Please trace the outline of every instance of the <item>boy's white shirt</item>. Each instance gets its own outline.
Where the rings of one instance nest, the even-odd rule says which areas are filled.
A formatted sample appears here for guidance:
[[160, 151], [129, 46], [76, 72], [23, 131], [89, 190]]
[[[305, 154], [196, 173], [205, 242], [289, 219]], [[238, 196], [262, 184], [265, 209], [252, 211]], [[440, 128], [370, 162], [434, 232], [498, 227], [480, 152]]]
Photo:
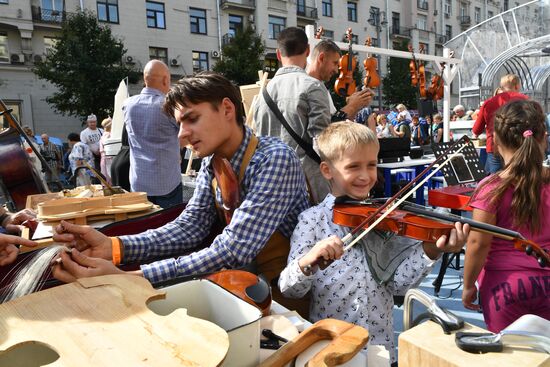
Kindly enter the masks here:
[[[417, 285], [432, 269], [434, 262], [425, 256], [421, 242], [409, 248], [410, 254], [396, 270], [393, 281], [378, 285], [369, 270], [363, 245], [358, 244], [346, 252], [340, 260], [335, 260], [326, 270], [318, 270], [308, 277], [299, 269], [298, 261], [319, 241], [333, 235], [343, 238], [351, 229], [332, 223], [332, 210], [335, 198], [329, 193], [324, 201], [299, 215], [299, 222], [291, 238], [291, 247], [287, 266], [280, 275], [279, 287], [285, 296], [299, 298], [311, 290], [310, 318], [312, 322], [327, 318], [336, 318], [365, 327], [369, 332], [369, 344], [384, 345], [390, 352], [392, 362], [397, 360], [395, 350], [393, 331], [393, 295], [404, 295], [407, 290]], [[385, 241], [377, 232], [370, 232], [362, 243], [373, 241]]]

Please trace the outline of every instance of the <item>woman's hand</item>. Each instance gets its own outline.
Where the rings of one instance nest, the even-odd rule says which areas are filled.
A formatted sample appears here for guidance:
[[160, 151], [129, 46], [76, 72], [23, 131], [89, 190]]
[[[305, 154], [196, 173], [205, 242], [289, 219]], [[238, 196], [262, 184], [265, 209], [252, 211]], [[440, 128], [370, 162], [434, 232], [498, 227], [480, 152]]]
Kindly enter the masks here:
[[55, 233], [53, 237], [54, 241], [59, 242], [66, 243], [68, 247], [74, 247], [87, 256], [109, 260], [112, 260], [112, 243], [110, 238], [90, 226], [84, 226], [72, 224], [63, 220], [59, 225], [55, 227]]
[[475, 285], [472, 287], [466, 287], [466, 285], [463, 289], [462, 296], [462, 302], [465, 308], [470, 310], [479, 311], [481, 310], [481, 308], [479, 304], [477, 304], [473, 303], [477, 300], [477, 295], [478, 291], [477, 287]]
[[34, 247], [38, 246], [36, 242], [19, 237], [10, 235], [0, 234], [0, 266], [4, 266], [14, 262], [19, 252], [19, 250], [16, 245], [20, 245], [30, 247]]
[[72, 249], [70, 254], [63, 251], [60, 255], [61, 261], [53, 264], [52, 271], [52, 275], [57, 279], [66, 283], [72, 282], [79, 278], [113, 274], [124, 274], [125, 272], [116, 267], [111, 261], [98, 258], [89, 257], [83, 254], [76, 249]]

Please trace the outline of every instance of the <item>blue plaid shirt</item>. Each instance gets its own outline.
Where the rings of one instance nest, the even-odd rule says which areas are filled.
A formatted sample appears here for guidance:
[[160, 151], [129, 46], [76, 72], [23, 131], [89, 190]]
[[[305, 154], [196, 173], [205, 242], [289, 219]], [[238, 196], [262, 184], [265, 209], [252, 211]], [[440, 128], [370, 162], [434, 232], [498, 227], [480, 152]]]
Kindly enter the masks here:
[[[297, 223], [298, 215], [309, 206], [304, 175], [299, 161], [294, 151], [276, 137], [259, 137], [258, 146], [246, 169], [240, 192], [241, 204], [235, 211], [230, 224], [217, 236], [209, 247], [184, 256], [157, 261], [150, 264], [140, 266], [146, 279], [155, 283], [181, 276], [217, 271], [223, 268], [237, 268], [251, 263], [266, 243], [275, 230], [279, 229], [285, 236], [290, 237]], [[217, 213], [211, 186], [213, 174], [210, 164], [211, 156], [202, 160], [202, 165], [197, 177], [197, 186], [186, 208], [178, 218], [158, 229], [150, 230], [140, 234], [120, 237], [124, 244], [124, 262], [144, 262], [148, 259], [175, 256], [198, 246], [208, 235], [217, 217]], [[246, 127], [244, 140], [230, 162], [235, 172], [239, 172], [246, 148], [253, 132]], [[221, 204], [221, 195], [218, 188], [215, 199]]]

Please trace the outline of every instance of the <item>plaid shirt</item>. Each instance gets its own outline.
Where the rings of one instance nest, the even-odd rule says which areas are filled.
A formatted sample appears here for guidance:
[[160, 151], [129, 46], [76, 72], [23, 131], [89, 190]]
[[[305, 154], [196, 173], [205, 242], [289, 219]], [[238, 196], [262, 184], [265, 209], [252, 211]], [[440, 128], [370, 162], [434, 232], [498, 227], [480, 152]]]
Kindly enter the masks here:
[[[299, 160], [294, 152], [277, 138], [267, 137], [259, 137], [259, 144], [246, 170], [240, 189], [241, 205], [234, 211], [231, 223], [214, 240], [209, 247], [187, 255], [158, 261], [140, 266], [146, 279], [154, 283], [182, 276], [217, 271], [223, 268], [237, 268], [251, 263], [277, 228], [286, 236], [290, 237], [297, 223], [298, 215], [308, 207], [308, 201], [305, 181]], [[177, 255], [198, 246], [208, 235], [217, 215], [211, 184], [213, 173], [210, 165], [211, 157], [206, 157], [197, 176], [197, 187], [186, 208], [178, 218], [158, 229], [150, 230], [140, 234], [120, 237], [124, 244], [124, 262], [130, 262]], [[230, 162], [235, 172], [239, 172], [246, 148], [253, 132], [246, 127], [244, 140]], [[218, 188], [215, 199], [221, 204], [221, 195]]]
[[40, 147], [40, 152], [45, 159], [48, 165], [52, 170], [57, 171], [58, 165], [61, 161], [61, 154], [59, 148], [54, 144], [49, 141], [47, 144], [43, 143]]

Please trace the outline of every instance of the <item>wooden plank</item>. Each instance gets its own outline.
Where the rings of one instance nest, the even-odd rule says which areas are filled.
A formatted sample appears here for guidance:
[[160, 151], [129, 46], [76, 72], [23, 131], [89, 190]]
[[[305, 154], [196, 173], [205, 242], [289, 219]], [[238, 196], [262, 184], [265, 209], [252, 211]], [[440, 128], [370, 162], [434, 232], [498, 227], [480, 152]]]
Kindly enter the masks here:
[[[442, 327], [430, 320], [400, 334], [398, 342], [399, 355], [398, 360], [399, 367], [415, 367], [419, 366], [442, 367], [465, 367], [478, 366], [491, 367], [550, 366], [550, 356], [544, 353], [538, 352], [528, 348], [505, 347], [503, 351], [498, 353], [475, 354], [466, 352], [458, 348], [455, 343], [455, 331], [449, 335], [443, 334]], [[461, 331], [472, 332], [488, 332], [482, 329], [467, 323]]]
[[[229, 347], [229, 340], [226, 332], [214, 323], [188, 316], [185, 309], [178, 309], [166, 317], [157, 315], [147, 308], [146, 304], [149, 300], [164, 299], [165, 293], [154, 289], [145, 278], [128, 275], [111, 275], [82, 279], [76, 282], [32, 294], [0, 305], [0, 365], [23, 365], [18, 361], [10, 360], [10, 354], [27, 344], [41, 345], [59, 355], [56, 366], [196, 366], [216, 366], [222, 364]], [[40, 361], [40, 353], [28, 358]]]

